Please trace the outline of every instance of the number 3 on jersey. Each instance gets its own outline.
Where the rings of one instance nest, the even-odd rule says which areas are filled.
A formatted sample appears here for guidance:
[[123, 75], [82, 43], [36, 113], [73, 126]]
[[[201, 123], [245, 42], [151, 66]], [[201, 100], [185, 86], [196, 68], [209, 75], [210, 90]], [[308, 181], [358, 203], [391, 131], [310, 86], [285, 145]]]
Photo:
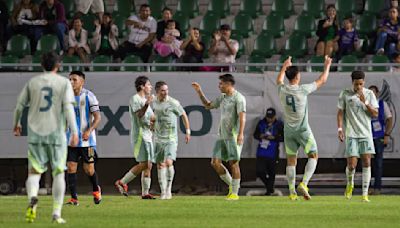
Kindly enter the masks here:
[[295, 100], [293, 95], [287, 95], [286, 98], [286, 105], [291, 106], [293, 112], [296, 112]]
[[48, 87], [43, 87], [41, 90], [43, 94], [43, 99], [44, 97], [45, 102], [47, 102], [46, 106], [44, 107], [42, 107], [38, 110], [41, 112], [45, 112], [49, 110], [51, 108], [52, 104], [52, 100], [53, 92], [52, 88]]

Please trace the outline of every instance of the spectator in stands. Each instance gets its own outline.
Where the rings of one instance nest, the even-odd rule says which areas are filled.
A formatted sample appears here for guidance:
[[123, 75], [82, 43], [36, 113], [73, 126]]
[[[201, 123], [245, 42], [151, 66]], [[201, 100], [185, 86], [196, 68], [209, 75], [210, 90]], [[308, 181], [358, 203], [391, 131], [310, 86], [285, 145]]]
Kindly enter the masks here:
[[73, 27], [69, 32], [69, 41], [68, 56], [72, 56], [76, 54], [80, 57], [81, 61], [85, 63], [89, 63], [88, 56], [86, 55], [90, 54], [90, 49], [88, 43], [88, 32], [84, 29], [82, 27], [82, 22], [80, 18], [74, 18], [73, 21]]
[[165, 29], [164, 36], [154, 44], [154, 48], [160, 56], [165, 57], [171, 55], [175, 55], [179, 58], [182, 54], [180, 47], [183, 41], [179, 40], [180, 34], [179, 30], [176, 29], [176, 23], [173, 19], [168, 21], [167, 22], [167, 26]]
[[[184, 51], [183, 58], [182, 56], [182, 61], [185, 63], [203, 63], [203, 55], [205, 47], [204, 43], [200, 40], [200, 32], [198, 28], [194, 27], [189, 29], [189, 37], [183, 41], [183, 42], [180, 48]], [[198, 71], [200, 67], [185, 67], [181, 70], [186, 71]]]
[[76, 7], [77, 11], [76, 17], [80, 17], [89, 12], [89, 8], [90, 9], [92, 13], [96, 14], [101, 23], [101, 20], [102, 22], [104, 11], [104, 1], [102, 0], [75, 0]]
[[[235, 63], [235, 58], [239, 48], [239, 44], [237, 40], [230, 39], [231, 33], [231, 29], [228, 24], [224, 24], [220, 26], [220, 30], [214, 33], [213, 37], [209, 51], [210, 56], [212, 60], [212, 63]], [[207, 71], [232, 71], [232, 69], [229, 69], [229, 66], [209, 66], [205, 67], [202, 67], [202, 70]]]
[[400, 72], [400, 54], [398, 53], [396, 53], [392, 55], [392, 62], [395, 63], [396, 63], [396, 65], [392, 67], [392, 71], [396, 72]]
[[257, 177], [259, 177], [265, 185], [266, 191], [265, 195], [270, 195], [274, 193], [274, 187], [276, 168], [277, 161], [279, 160], [279, 145], [283, 140], [283, 123], [276, 118], [276, 112], [274, 108], [267, 108], [266, 114], [264, 118], [258, 122], [257, 126], [253, 135], [254, 138], [259, 141], [257, 149], [256, 160], [256, 171]]
[[34, 34], [34, 29], [36, 24], [41, 22], [37, 19], [39, 13], [39, 9], [37, 5], [29, 0], [23, 0], [13, 8], [13, 12], [11, 18], [12, 34], [21, 34], [28, 37], [30, 41], [31, 53], [34, 53], [36, 49], [36, 44]]
[[377, 54], [384, 54], [385, 52], [385, 48], [387, 48], [387, 52], [388, 56], [389, 56], [393, 55], [396, 51], [400, 49], [399, 34], [400, 36], [399, 30], [400, 32], [400, 20], [398, 12], [398, 8], [392, 7], [389, 11], [389, 17], [383, 20], [378, 30], [378, 35], [375, 47], [375, 50]]
[[65, 16], [65, 10], [63, 4], [57, 0], [45, 0], [40, 4], [39, 9], [39, 17], [42, 21], [41, 25], [38, 25], [35, 29], [35, 42], [37, 42], [43, 34], [43, 33], [48, 34], [55, 34], [59, 41], [61, 51], [60, 54], [62, 54], [65, 49], [64, 38], [68, 28], [67, 23]]
[[316, 55], [319, 56], [323, 56], [327, 55], [331, 57], [334, 51], [336, 51], [338, 47], [337, 46], [337, 42], [335, 42], [335, 38], [337, 34], [339, 28], [337, 19], [336, 14], [336, 9], [334, 5], [328, 5], [327, 8], [326, 14], [326, 18], [319, 21], [318, 24], [317, 32], [316, 33], [319, 38], [317, 42], [316, 49]]
[[375, 195], [379, 195], [381, 191], [382, 185], [383, 163], [383, 157], [384, 147], [388, 144], [392, 130], [393, 117], [390, 109], [388, 105], [384, 100], [379, 97], [379, 90], [377, 86], [372, 85], [368, 88], [373, 91], [377, 99], [379, 98], [379, 101], [378, 118], [372, 118], [371, 122], [373, 138], [375, 150], [374, 160], [373, 164], [374, 172], [374, 188], [370, 190], [370, 194]]
[[7, 6], [3, 0], [0, 0], [0, 53], [1, 53], [6, 49], [6, 45], [7, 41], [6, 38], [6, 31], [8, 22], [9, 14]]
[[146, 4], [142, 4], [140, 7], [139, 16], [134, 15], [129, 17], [126, 23], [128, 27], [130, 27], [131, 32], [130, 33], [127, 41], [120, 45], [116, 52], [114, 56], [115, 59], [124, 59], [128, 53], [132, 53], [136, 55], [140, 56], [143, 62], [147, 62], [151, 54], [152, 50], [152, 42], [155, 37], [157, 26], [155, 19], [151, 16], [150, 6]]
[[352, 18], [345, 18], [343, 22], [343, 28], [340, 29], [335, 39], [335, 42], [338, 42], [338, 50], [336, 54], [337, 61], [338, 60], [340, 60], [342, 56], [350, 54], [356, 50], [359, 50], [359, 40], [357, 32], [354, 28], [353, 26], [353, 22]]
[[[157, 37], [156, 35], [157, 40], [162, 41], [165, 31], [165, 29], [167, 26], [167, 22], [173, 18], [172, 10], [170, 8], [166, 7], [162, 10], [162, 20], [158, 21], [157, 24], [157, 33], [156, 31]], [[179, 22], [176, 21], [175, 24], [175, 28], [180, 32], [181, 32]], [[181, 39], [181, 37], [178, 38]]]
[[118, 28], [114, 23], [112, 19], [112, 15], [109, 13], [104, 13], [103, 18], [101, 23], [97, 20], [94, 21], [96, 28], [94, 33], [93, 31], [93, 35], [92, 42], [95, 47], [95, 52], [100, 55], [114, 55], [118, 47]]

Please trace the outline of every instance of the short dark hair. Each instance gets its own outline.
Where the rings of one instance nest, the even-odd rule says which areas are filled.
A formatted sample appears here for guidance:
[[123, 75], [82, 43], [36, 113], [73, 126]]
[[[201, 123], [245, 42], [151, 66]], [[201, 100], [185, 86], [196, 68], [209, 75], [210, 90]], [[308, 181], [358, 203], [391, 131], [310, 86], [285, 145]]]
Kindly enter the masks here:
[[112, 14], [109, 12], [104, 12], [103, 16], [107, 16], [111, 18], [112, 18]]
[[176, 25], [176, 21], [172, 19], [166, 21], [166, 25], [170, 24], [171, 23], [175, 23]]
[[157, 81], [155, 85], [155, 90], [157, 91], [163, 86], [168, 84], [164, 81]]
[[140, 5], [140, 10], [142, 10], [144, 8], [150, 8], [150, 5], [148, 4], [144, 4]]
[[149, 82], [149, 78], [145, 76], [138, 76], [140, 77], [136, 78], [135, 83], [135, 87], [137, 91], [137, 92], [141, 91], [141, 86], [144, 86], [145, 85], [148, 80]]
[[365, 80], [363, 79], [365, 79], [365, 75], [363, 71], [360, 71], [356, 70], [358, 71], [353, 71], [351, 75], [352, 81], [358, 80], [361, 79]]
[[164, 13], [164, 11], [170, 11], [172, 14], [172, 9], [168, 7], [164, 7], [162, 10], [162, 13]]
[[292, 81], [296, 76], [299, 72], [299, 68], [296, 66], [290, 66], [286, 69], [285, 74], [286, 76], [289, 81]]
[[85, 79], [85, 74], [81, 71], [71, 71], [69, 75], [77, 75], [84, 79]]
[[370, 91], [371, 90], [374, 89], [378, 94], [379, 92], [379, 90], [377, 86], [376, 85], [373, 85], [369, 86]]
[[233, 75], [229, 74], [224, 74], [219, 76], [219, 80], [221, 80], [223, 82], [229, 82], [233, 85], [235, 85], [235, 80]]
[[330, 8], [336, 9], [335, 5], [334, 4], [331, 4], [327, 5], [326, 11], [327, 10], [332, 9]]
[[192, 30], [196, 30], [199, 31], [201, 30], [197, 27], [193, 27]]
[[41, 64], [45, 71], [52, 71], [56, 66], [59, 62], [59, 57], [54, 51], [50, 51], [52, 52], [49, 52], [42, 54], [41, 59]]

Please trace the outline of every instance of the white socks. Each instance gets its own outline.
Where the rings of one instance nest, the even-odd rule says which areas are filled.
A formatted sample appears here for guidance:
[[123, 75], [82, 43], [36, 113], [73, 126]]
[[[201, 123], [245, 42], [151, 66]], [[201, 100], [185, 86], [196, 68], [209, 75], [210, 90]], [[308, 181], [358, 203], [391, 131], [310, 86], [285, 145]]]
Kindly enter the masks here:
[[290, 194], [296, 194], [295, 188], [296, 174], [296, 167], [294, 166], [287, 166], [286, 169], [286, 175], [288, 183]]
[[371, 167], [363, 167], [362, 170], [362, 194], [363, 196], [367, 196], [371, 178]]
[[28, 174], [28, 177], [26, 181], [26, 188], [28, 199], [28, 203], [30, 203], [32, 197], [37, 197], [38, 195], [39, 187], [39, 183], [41, 178], [41, 174]]
[[303, 178], [302, 182], [307, 186], [311, 178], [315, 171], [317, 164], [317, 159], [312, 158], [308, 158], [308, 161], [305, 167], [304, 175]]
[[161, 195], [165, 195], [166, 194], [167, 186], [167, 168], [163, 167], [165, 168], [158, 169], [158, 179], [160, 187], [161, 193]]
[[130, 169], [121, 180], [121, 181], [123, 184], [127, 184], [133, 180], [136, 176], [137, 175], [134, 175], [131, 171]]
[[221, 165], [224, 169], [225, 170], [225, 174], [221, 175], [220, 176], [221, 179], [229, 186], [233, 185], [232, 184], [232, 178], [229, 172], [225, 166], [221, 164]]
[[346, 169], [345, 174], [346, 172], [347, 185], [354, 186], [354, 179], [355, 169], [354, 169], [350, 171], [350, 170], [346, 165]]
[[240, 179], [232, 179], [232, 194], [234, 194], [238, 195], [238, 193], [240, 186]]
[[171, 195], [173, 179], [174, 179], [175, 169], [174, 171], [174, 166], [172, 165], [173, 166], [169, 166], [167, 169], [166, 177], [167, 181], [167, 187], [166, 192]]
[[53, 199], [53, 216], [61, 217], [61, 211], [63, 203], [65, 191], [65, 185], [64, 172], [63, 172], [53, 177], [52, 189]]
[[146, 195], [149, 194], [149, 190], [151, 185], [151, 179], [150, 177], [146, 177], [144, 176], [144, 172], [142, 172], [141, 181], [142, 191], [142, 195]]

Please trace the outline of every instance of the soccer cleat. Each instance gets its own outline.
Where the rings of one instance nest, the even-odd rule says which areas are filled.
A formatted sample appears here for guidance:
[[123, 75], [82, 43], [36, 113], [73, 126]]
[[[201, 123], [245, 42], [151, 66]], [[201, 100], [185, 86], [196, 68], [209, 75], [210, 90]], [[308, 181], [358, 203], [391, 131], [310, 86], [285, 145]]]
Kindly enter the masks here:
[[231, 201], [239, 200], [239, 196], [236, 194], [233, 193], [229, 194], [226, 198], [226, 200], [233, 200]]
[[368, 197], [368, 195], [364, 195], [366, 196], [362, 196], [362, 202], [364, 202], [369, 203], [370, 201]]
[[145, 194], [147, 195], [142, 195], [142, 199], [156, 199], [153, 195], [149, 194]]
[[173, 199], [172, 198], [172, 193], [167, 193], [166, 196], [165, 196], [167, 200]]
[[226, 197], [226, 198], [230, 198], [229, 197], [232, 193], [232, 185], [229, 185], [228, 189], [228, 193]]
[[297, 191], [301, 193], [303, 196], [305, 200], [310, 200], [311, 198], [311, 196], [310, 196], [308, 187], [302, 182], [298, 185], [297, 190]]
[[95, 204], [100, 204], [100, 203], [102, 199], [101, 190], [100, 186], [98, 186], [98, 191], [95, 191], [91, 194], [93, 194], [93, 199]]
[[79, 201], [77, 199], [71, 198], [67, 201], [66, 205], [70, 205], [79, 206]]
[[34, 222], [34, 221], [36, 218], [36, 211], [38, 200], [38, 198], [36, 197], [32, 197], [27, 209], [26, 214], [26, 221], [30, 223]]
[[298, 200], [298, 195], [296, 194], [290, 194], [289, 197], [290, 200], [294, 201]]
[[65, 224], [66, 222], [66, 220], [65, 220], [59, 216], [57, 215], [53, 215], [52, 222], [58, 224]]
[[115, 186], [120, 193], [125, 196], [128, 196], [128, 186], [127, 184], [123, 184], [120, 180], [118, 180], [115, 182]]
[[354, 187], [353, 185], [346, 185], [346, 187], [345, 194], [344, 194], [346, 199], [350, 199], [352, 198], [352, 194]]
[[166, 196], [168, 194], [162, 193], [161, 192], [160, 199], [162, 200], [166, 200], [167, 199]]

